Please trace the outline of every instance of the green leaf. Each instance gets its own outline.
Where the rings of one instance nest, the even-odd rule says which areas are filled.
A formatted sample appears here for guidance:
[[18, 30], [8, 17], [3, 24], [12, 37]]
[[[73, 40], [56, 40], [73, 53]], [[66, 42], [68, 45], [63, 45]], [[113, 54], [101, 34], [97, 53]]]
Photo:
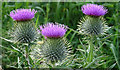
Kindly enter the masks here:
[[39, 20], [39, 16], [38, 14], [35, 26], [37, 29], [37, 25]]
[[12, 49], [11, 48], [0, 45], [0, 47], [1, 47], [8, 50], [18, 53], [19, 53], [19, 51]]

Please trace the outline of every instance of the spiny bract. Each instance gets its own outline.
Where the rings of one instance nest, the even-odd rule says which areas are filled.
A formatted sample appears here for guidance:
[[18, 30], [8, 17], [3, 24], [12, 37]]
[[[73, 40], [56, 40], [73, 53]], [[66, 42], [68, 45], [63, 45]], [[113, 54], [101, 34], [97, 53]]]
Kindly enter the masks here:
[[47, 38], [47, 40], [43, 43], [45, 44], [41, 45], [41, 52], [43, 55], [45, 57], [52, 62], [56, 62], [61, 61], [65, 59], [68, 53], [67, 47], [69, 46], [67, 44], [65, 38], [57, 38], [59, 39], [55, 38]]
[[14, 41], [17, 42], [25, 43], [29, 43], [35, 40], [35, 38], [38, 38], [36, 37], [37, 33], [34, 25], [34, 22], [32, 21], [27, 21], [23, 22], [16, 22], [14, 25], [13, 29], [12, 30], [12, 34], [11, 34], [13, 38], [14, 36]]
[[104, 18], [103, 17], [99, 17], [95, 18], [97, 17], [85, 16], [87, 17], [83, 18], [83, 20], [79, 22], [78, 28], [77, 31], [78, 29], [81, 34], [91, 35], [95, 35], [104, 34], [109, 28], [106, 24]]

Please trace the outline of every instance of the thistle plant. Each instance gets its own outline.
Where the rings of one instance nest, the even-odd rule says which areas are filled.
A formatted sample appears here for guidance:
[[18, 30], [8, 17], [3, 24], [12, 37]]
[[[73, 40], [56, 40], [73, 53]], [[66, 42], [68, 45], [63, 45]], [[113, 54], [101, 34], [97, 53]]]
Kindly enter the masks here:
[[78, 27], [78, 29], [81, 34], [90, 35], [92, 36], [97, 35], [103, 34], [110, 28], [106, 25], [105, 21], [106, 22], [104, 18], [102, 17], [107, 13], [107, 9], [105, 9], [102, 5], [92, 4], [86, 4], [88, 5], [83, 5], [81, 9], [82, 9], [82, 12], [86, 15], [83, 19], [83, 20], [80, 21]]
[[13, 30], [12, 33], [12, 35], [10, 36], [14, 37], [14, 41], [16, 42], [25, 43], [29, 43], [35, 40], [37, 32], [36, 33], [36, 29], [33, 20], [32, 22], [32, 18], [34, 18], [34, 14], [38, 11], [36, 11], [33, 9], [34, 10], [28, 9], [16, 9], [18, 10], [14, 10], [10, 12], [10, 17], [15, 21], [14, 26], [12, 30]]
[[104, 33], [110, 28], [106, 25], [105, 20], [103, 17], [107, 12], [107, 9], [104, 8], [104, 6], [95, 4], [86, 4], [88, 5], [83, 5], [81, 8], [83, 13], [86, 15], [83, 19], [83, 20], [80, 21], [78, 27], [79, 32], [84, 35], [88, 35], [90, 38], [89, 43], [88, 54], [89, 52], [88, 57], [87, 59], [89, 63], [90, 62], [94, 59], [93, 58], [94, 54], [93, 56], [94, 44], [93, 44], [95, 37], [98, 37], [100, 35], [106, 34]]
[[42, 35], [46, 37], [46, 39], [42, 45], [41, 46], [41, 53], [45, 59], [48, 59], [46, 60], [53, 64], [59, 61], [61, 61], [65, 59], [67, 57], [68, 53], [68, 49], [67, 49], [69, 46], [64, 36], [67, 30], [67, 26], [61, 24], [55, 23], [47, 23], [47, 24], [40, 26], [40, 31], [42, 34]]
[[37, 11], [36, 12], [33, 8], [33, 10], [29, 9], [16, 9], [18, 10], [14, 10], [10, 12], [10, 17], [15, 21], [13, 29], [11, 31], [11, 36], [13, 37], [14, 41], [14, 42], [21, 43], [21, 44], [26, 43], [27, 45], [28, 46], [24, 45], [26, 55], [25, 53], [25, 56], [28, 64], [30, 67], [29, 54], [29, 50], [31, 42], [35, 40], [36, 38], [37, 33], [34, 22], [33, 23], [32, 18], [34, 18], [34, 16]]

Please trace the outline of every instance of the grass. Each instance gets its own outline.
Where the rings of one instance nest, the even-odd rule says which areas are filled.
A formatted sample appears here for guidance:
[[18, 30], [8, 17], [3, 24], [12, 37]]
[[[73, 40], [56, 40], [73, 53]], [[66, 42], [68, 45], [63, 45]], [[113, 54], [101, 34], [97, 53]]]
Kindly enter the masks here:
[[[120, 14], [120, 4], [116, 2], [96, 2], [98, 3], [93, 2], [91, 3], [99, 4], [104, 6], [108, 9], [108, 13], [103, 17], [106, 19], [107, 25], [111, 27], [111, 29], [109, 30], [107, 35], [103, 36], [102, 36], [95, 41], [96, 44], [92, 53], [95, 56], [89, 56], [88, 49], [88, 42], [84, 39], [82, 38], [89, 38], [85, 36], [78, 33], [77, 28], [78, 23], [84, 16], [84, 15], [81, 10], [81, 6], [88, 3], [80, 2], [64, 2], [66, 3], [60, 2], [3, 2], [2, 5], [2, 37], [8, 39], [10, 39], [8, 32], [12, 27], [14, 23], [12, 19], [9, 15], [10, 11], [20, 8], [30, 8], [34, 9], [38, 11], [35, 15], [35, 18], [33, 19], [37, 28], [39, 28], [39, 25], [45, 24], [47, 22], [56, 22], [67, 25], [69, 28], [65, 36], [71, 44], [72, 46], [71, 48], [73, 52], [73, 53], [71, 54], [75, 56], [73, 58], [69, 58], [73, 61], [66, 60], [62, 65], [58, 66], [58, 68], [61, 67], [61, 68], [65, 67], [76, 68], [115, 68], [120, 69], [120, 51], [119, 53], [120, 47], [120, 42], [119, 44], [120, 36], [120, 20], [118, 19]], [[3, 68], [7, 68], [11, 67], [14, 68], [29, 67], [26, 60], [24, 56], [24, 51], [21, 47], [17, 45], [12, 43], [5, 40], [2, 40], [2, 46], [1, 46], [3, 50], [2, 57], [3, 55], [2, 61], [3, 59]], [[49, 68], [53, 67], [42, 60], [44, 59], [41, 58], [37, 59], [36, 63], [32, 63], [34, 62], [30, 56], [30, 63], [32, 68], [44, 67], [51, 67]], [[91, 58], [90, 61], [87, 61], [87, 57]], [[46, 66], [43, 65], [45, 64]]]

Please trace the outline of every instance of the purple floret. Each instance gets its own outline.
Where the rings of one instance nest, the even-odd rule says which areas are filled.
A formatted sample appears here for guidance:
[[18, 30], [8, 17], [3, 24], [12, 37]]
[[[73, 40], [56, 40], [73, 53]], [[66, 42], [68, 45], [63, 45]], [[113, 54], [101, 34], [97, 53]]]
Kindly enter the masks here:
[[107, 9], [104, 8], [104, 6], [95, 4], [86, 4], [88, 5], [83, 5], [81, 8], [83, 13], [87, 15], [94, 16], [102, 16], [106, 14], [107, 13]]
[[10, 16], [13, 20], [17, 21], [21, 21], [32, 20], [30, 19], [34, 18], [34, 16], [37, 11], [36, 12], [33, 8], [33, 10], [29, 9], [16, 9], [18, 10], [14, 10], [10, 12]]
[[40, 26], [40, 29], [43, 36], [51, 38], [59, 38], [64, 36], [67, 30], [67, 26], [60, 24], [54, 23], [56, 24], [52, 23], [48, 23], [42, 26]]

